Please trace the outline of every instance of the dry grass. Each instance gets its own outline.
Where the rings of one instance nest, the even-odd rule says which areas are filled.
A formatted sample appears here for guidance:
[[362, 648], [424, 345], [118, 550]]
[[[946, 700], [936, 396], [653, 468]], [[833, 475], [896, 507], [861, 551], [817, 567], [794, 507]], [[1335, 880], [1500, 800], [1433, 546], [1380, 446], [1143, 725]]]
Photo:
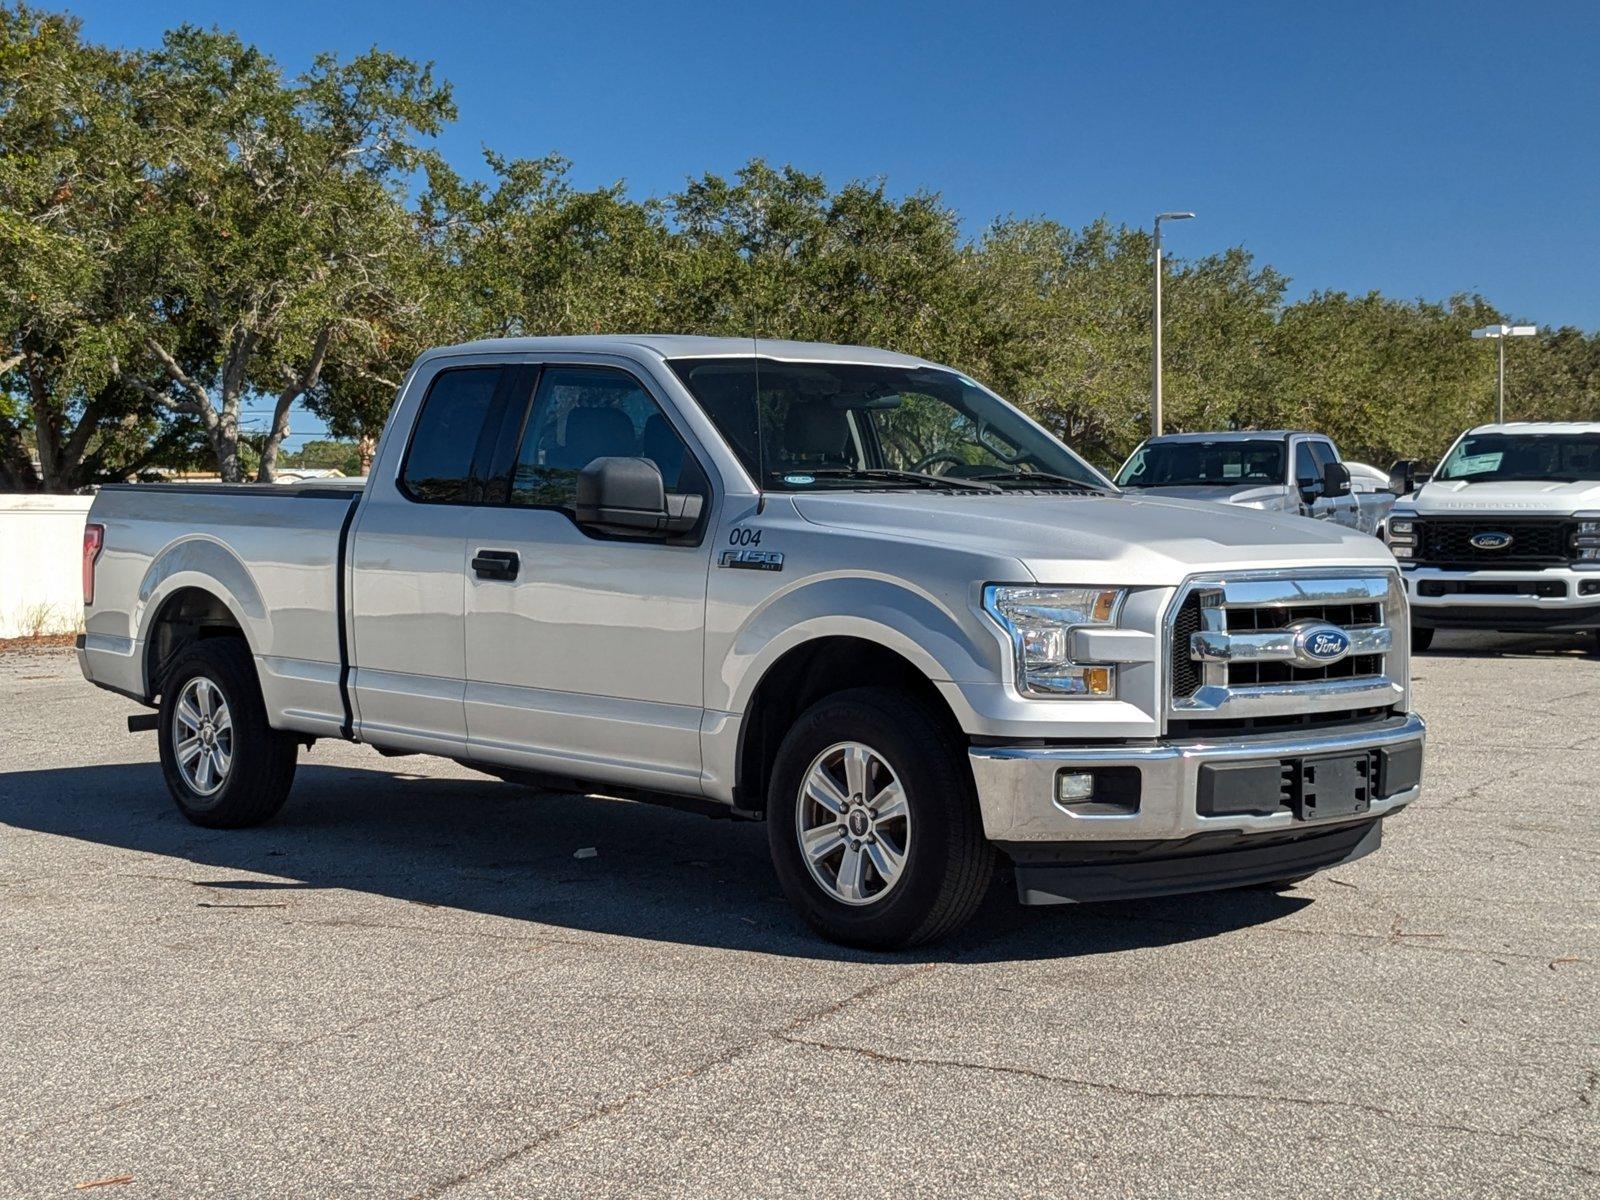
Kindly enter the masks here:
[[11, 638], [0, 638], [0, 655], [8, 653], [27, 653], [72, 651], [76, 634], [70, 633], [61, 634], [43, 634]]

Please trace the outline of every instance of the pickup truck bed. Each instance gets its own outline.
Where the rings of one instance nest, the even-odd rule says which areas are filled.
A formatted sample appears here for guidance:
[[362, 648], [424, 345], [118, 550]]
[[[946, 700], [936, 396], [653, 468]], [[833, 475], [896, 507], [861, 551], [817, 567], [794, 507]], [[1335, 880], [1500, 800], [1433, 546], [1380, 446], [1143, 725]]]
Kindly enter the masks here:
[[[344, 544], [362, 487], [319, 484], [292, 485], [163, 484], [108, 486], [100, 490], [93, 507], [93, 522], [105, 526], [104, 547], [96, 568], [96, 603], [86, 611], [84, 646], [94, 655], [97, 683], [143, 700], [153, 693], [160, 667], [185, 633], [225, 617], [244, 633], [257, 658], [266, 707], [311, 735], [349, 736], [351, 715], [341, 684], [349, 665], [344, 622]], [[128, 634], [146, 627], [151, 598], [169, 601], [185, 587], [196, 591], [187, 613], [171, 630], [142, 643]]]

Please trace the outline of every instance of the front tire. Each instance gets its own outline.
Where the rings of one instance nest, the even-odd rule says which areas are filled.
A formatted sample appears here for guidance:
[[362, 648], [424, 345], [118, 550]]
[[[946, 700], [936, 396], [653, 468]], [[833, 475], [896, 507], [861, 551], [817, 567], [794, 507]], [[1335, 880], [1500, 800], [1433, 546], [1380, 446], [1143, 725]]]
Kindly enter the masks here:
[[767, 809], [769, 844], [780, 885], [806, 921], [826, 938], [848, 945], [876, 949], [904, 948], [946, 936], [966, 922], [979, 907], [992, 877], [996, 853], [985, 839], [968, 766], [939, 720], [912, 696], [890, 689], [862, 688], [827, 697], [805, 712], [783, 740], [771, 773]]
[[1430, 649], [1436, 632], [1433, 628], [1420, 628], [1412, 625], [1411, 632], [1411, 648], [1413, 652], [1425, 652]]
[[163, 682], [158, 731], [161, 764], [168, 788], [181, 813], [191, 822], [209, 828], [239, 828], [264, 823], [277, 813], [287, 798], [295, 770], [298, 745], [294, 735], [270, 728], [251, 654], [241, 639], [223, 638], [197, 642], [183, 652]]

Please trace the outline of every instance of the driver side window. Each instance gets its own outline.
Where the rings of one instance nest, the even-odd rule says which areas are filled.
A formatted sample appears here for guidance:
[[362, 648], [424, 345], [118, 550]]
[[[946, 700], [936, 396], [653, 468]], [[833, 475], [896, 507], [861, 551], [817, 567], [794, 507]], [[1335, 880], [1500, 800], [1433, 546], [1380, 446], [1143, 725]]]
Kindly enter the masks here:
[[1317, 484], [1320, 478], [1320, 472], [1312, 452], [1310, 443], [1302, 440], [1297, 446], [1295, 454], [1295, 462], [1296, 482], [1301, 489], [1309, 488]]
[[509, 496], [511, 505], [573, 509], [579, 473], [598, 457], [644, 457], [659, 467], [666, 492], [705, 492], [705, 481], [696, 462], [657, 404], [632, 376], [609, 367], [555, 366], [543, 370], [518, 454]]

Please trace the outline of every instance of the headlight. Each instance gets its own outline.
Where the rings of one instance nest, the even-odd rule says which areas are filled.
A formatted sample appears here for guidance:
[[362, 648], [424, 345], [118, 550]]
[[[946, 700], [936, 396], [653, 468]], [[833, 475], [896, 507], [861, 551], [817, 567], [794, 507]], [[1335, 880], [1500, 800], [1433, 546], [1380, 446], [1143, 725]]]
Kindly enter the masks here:
[[984, 609], [1010, 636], [1014, 649], [1018, 689], [1025, 696], [1057, 698], [1113, 698], [1116, 692], [1116, 668], [1112, 665], [1073, 661], [1071, 632], [1075, 628], [1114, 625], [1125, 592], [1120, 589], [988, 585], [984, 592]]
[[1417, 524], [1414, 516], [1391, 517], [1383, 527], [1384, 541], [1397, 560], [1409, 560], [1415, 557], [1417, 542]]
[[1600, 562], [1600, 514], [1590, 513], [1577, 514], [1578, 518], [1575, 530], [1572, 536], [1573, 560], [1581, 562]]

